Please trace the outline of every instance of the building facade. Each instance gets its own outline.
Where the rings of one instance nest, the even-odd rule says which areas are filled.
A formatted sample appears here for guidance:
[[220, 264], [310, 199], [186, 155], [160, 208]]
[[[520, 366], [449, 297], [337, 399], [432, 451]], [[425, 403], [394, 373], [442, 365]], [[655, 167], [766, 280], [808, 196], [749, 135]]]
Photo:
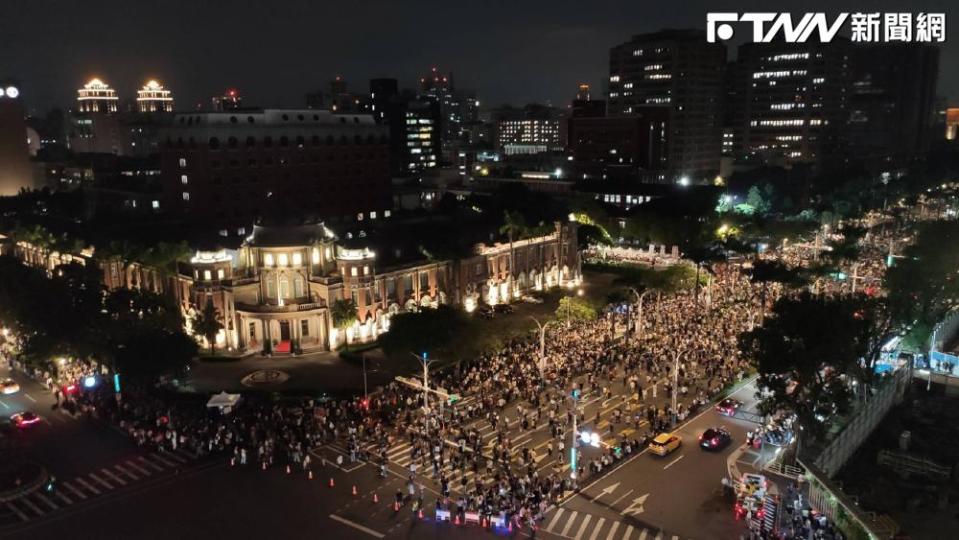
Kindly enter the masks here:
[[642, 107], [661, 106], [669, 110], [668, 159], [671, 176], [677, 180], [684, 177], [699, 182], [710, 181], [718, 171], [720, 163], [723, 90], [726, 49], [722, 44], [706, 42], [706, 32], [698, 30], [665, 30], [636, 36], [629, 41], [610, 49], [608, 110], [610, 116], [630, 116]]
[[375, 219], [391, 208], [388, 135], [386, 128], [376, 125], [368, 114], [334, 114], [328, 111], [263, 109], [203, 113], [177, 114], [163, 138], [161, 153], [162, 181], [166, 208], [192, 221], [217, 226], [220, 231], [245, 237], [256, 219], [268, 213], [327, 219]]
[[566, 120], [562, 110], [542, 105], [528, 105], [519, 109], [510, 107], [497, 109], [494, 113], [494, 118], [496, 129], [495, 141], [497, 150], [506, 156], [547, 153], [561, 151], [566, 147]]
[[571, 117], [568, 122], [568, 149], [577, 166], [584, 166], [598, 163], [616, 165], [626, 165], [645, 170], [658, 171], [667, 169], [668, 155], [669, 112], [661, 107], [635, 107], [631, 116], [611, 117]]
[[137, 111], [142, 113], [173, 112], [174, 108], [173, 96], [171, 91], [163, 87], [160, 83], [155, 80], [149, 80], [141, 89], [137, 91]]

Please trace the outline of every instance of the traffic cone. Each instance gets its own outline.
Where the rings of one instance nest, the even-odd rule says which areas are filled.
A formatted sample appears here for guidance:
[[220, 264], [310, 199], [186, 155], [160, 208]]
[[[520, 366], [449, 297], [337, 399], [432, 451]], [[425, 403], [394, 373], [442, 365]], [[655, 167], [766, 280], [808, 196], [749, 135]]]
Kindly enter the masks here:
[[511, 517], [508, 522], [508, 533], [512, 533], [513, 531], [513, 522]]
[[291, 474], [291, 468], [289, 464], [287, 464], [286, 469], [286, 474]]
[[352, 488], [352, 495], [355, 496], [357, 495], [357, 489], [355, 485], [353, 485]]
[[424, 518], [424, 513], [421, 507], [418, 512], [418, 518], [421, 520], [425, 519]]
[[376, 492], [374, 492], [373, 495], [373, 503], [378, 503], [379, 501], [378, 496]]
[[308, 480], [313, 480], [314, 478], [313, 472], [312, 469], [309, 469], [308, 472]]
[[456, 514], [455, 515], [453, 524], [455, 525], [459, 525], [459, 520], [458, 513]]
[[335, 484], [333, 479], [334, 478], [330, 477], [329, 482], [329, 484], [328, 484], [330, 488], [333, 488]]
[[393, 506], [394, 512], [398, 512], [400, 507], [398, 502], [395, 501]]
[[486, 528], [486, 522], [485, 517], [482, 517], [481, 520], [480, 524], [482, 528]]

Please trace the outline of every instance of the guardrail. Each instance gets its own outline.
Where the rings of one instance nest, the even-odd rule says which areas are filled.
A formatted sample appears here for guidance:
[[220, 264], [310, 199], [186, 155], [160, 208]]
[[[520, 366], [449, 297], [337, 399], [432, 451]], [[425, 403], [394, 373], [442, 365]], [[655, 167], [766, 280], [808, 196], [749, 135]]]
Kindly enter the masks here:
[[798, 457], [796, 461], [806, 469], [805, 477], [809, 487], [809, 502], [812, 507], [822, 513], [833, 523], [851, 540], [889, 540], [895, 537], [898, 531], [898, 526], [889, 516], [878, 516], [861, 508], [837, 487], [833, 486], [830, 479], [821, 471], [811, 464], [803, 463]]

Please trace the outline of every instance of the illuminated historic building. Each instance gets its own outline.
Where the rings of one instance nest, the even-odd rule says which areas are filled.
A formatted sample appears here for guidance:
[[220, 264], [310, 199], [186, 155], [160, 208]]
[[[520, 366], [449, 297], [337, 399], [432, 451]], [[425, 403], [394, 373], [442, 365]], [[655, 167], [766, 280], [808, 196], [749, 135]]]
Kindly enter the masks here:
[[172, 112], [174, 106], [171, 91], [165, 88], [155, 80], [149, 80], [137, 93], [137, 110], [143, 113], [166, 112]]
[[81, 88], [77, 92], [78, 111], [82, 113], [116, 113], [118, 110], [118, 97], [116, 91], [102, 81], [98, 78], [93, 78]]
[[[57, 252], [5, 237], [0, 252], [11, 252], [27, 264], [51, 272], [61, 263], [99, 264], [106, 287], [144, 289], [173, 296], [189, 321], [211, 301], [225, 326], [216, 339], [217, 346], [237, 355], [325, 350], [347, 343], [368, 341], [389, 330], [392, 315], [449, 304], [472, 312], [481, 302], [492, 305], [513, 301], [529, 291], [577, 287], [582, 280], [575, 222], [556, 222], [551, 233], [514, 241], [512, 246], [505, 242], [474, 245], [470, 255], [456, 260], [425, 260], [421, 256], [400, 262], [390, 253], [397, 249], [388, 239], [375, 249], [362, 238], [341, 238], [323, 223], [294, 226], [256, 226], [238, 247], [199, 251], [172, 276], [134, 261], [96, 259], [94, 247], [75, 254]], [[351, 325], [337, 328], [330, 312], [334, 301], [352, 299], [356, 306], [356, 319]]]

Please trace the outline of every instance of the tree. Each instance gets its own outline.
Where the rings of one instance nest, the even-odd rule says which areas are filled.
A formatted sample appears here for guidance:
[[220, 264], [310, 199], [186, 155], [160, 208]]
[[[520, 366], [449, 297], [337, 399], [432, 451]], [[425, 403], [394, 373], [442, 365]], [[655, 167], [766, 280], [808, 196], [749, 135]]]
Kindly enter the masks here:
[[355, 303], [352, 299], [337, 299], [331, 304], [330, 309], [331, 318], [334, 326], [340, 329], [344, 329], [353, 325], [357, 320], [357, 307]]
[[817, 438], [822, 436], [838, 415], [848, 410], [851, 402], [849, 376], [861, 380], [864, 366], [860, 364], [860, 359], [869, 355], [875, 341], [875, 325], [870, 316], [878, 307], [873, 300], [860, 295], [832, 298], [824, 298], [805, 293], [797, 296], [789, 296], [778, 299], [764, 325], [755, 327], [740, 336], [740, 353], [754, 360], [759, 372], [759, 385], [771, 392], [760, 401], [760, 409], [765, 415], [784, 410], [795, 413], [805, 433]]
[[221, 315], [214, 305], [212, 299], [208, 299], [206, 304], [203, 310], [195, 315], [192, 322], [192, 328], [194, 335], [205, 338], [209, 346], [211, 355], [215, 355], [216, 337], [224, 327], [221, 321]]
[[462, 312], [447, 305], [441, 305], [434, 309], [428, 309], [420, 312], [402, 313], [392, 317], [389, 332], [380, 336], [380, 344], [386, 354], [393, 358], [406, 358], [410, 353], [419, 354], [426, 352], [435, 358], [453, 355], [454, 338], [467, 324]]
[[698, 303], [701, 268], [704, 266], [710, 267], [712, 263], [721, 261], [726, 259], [723, 252], [719, 247], [714, 244], [695, 246], [688, 250], [685, 255], [688, 259], [693, 261], [696, 266], [696, 270], [694, 296]]
[[[752, 208], [754, 213], [760, 215], [765, 215], [771, 210], [771, 201], [765, 198], [763, 192], [758, 185], [753, 185], [747, 193], [746, 204]], [[772, 193], [767, 190], [767, 195]]]
[[571, 296], [567, 296], [560, 299], [558, 307], [555, 313], [558, 319], [567, 320], [579, 320], [588, 321], [595, 320], [598, 315], [597, 311], [590, 303], [583, 299]]
[[499, 230], [500, 234], [507, 234], [510, 250], [510, 274], [511, 278], [515, 275], [514, 254], [514, 250], [513, 245], [514, 239], [518, 238], [525, 233], [526, 228], [524, 216], [520, 212], [504, 210], [504, 218], [503, 223]]

